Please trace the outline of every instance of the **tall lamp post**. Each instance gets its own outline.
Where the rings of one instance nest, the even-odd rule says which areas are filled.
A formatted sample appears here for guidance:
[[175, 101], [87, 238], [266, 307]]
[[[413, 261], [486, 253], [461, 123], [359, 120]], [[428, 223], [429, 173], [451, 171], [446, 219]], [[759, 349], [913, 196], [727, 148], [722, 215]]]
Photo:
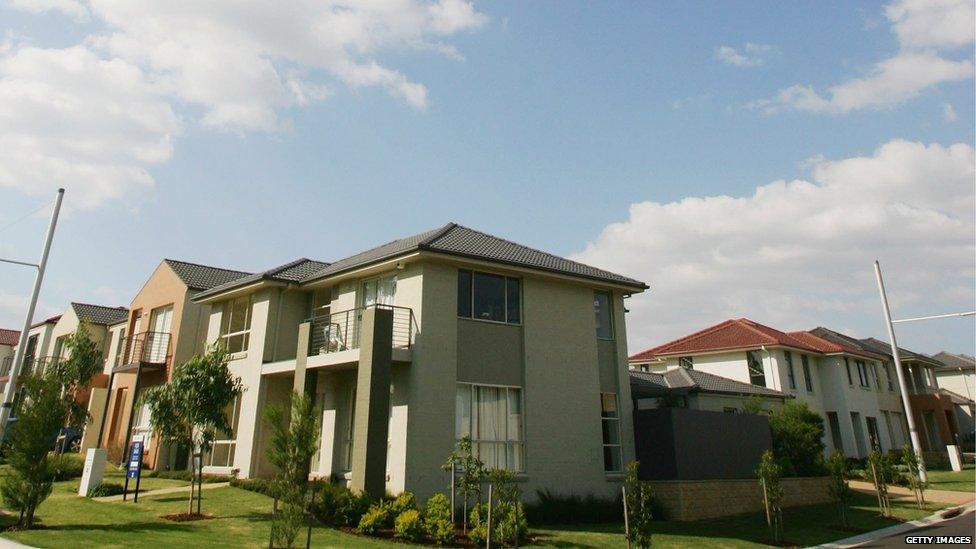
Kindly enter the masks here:
[[913, 412], [906, 385], [904, 373], [900, 358], [894, 327], [895, 323], [907, 322], [952, 317], [973, 316], [976, 311], [936, 315], [898, 320], [892, 320], [883, 280], [879, 260], [874, 263], [875, 272], [892, 353], [895, 364], [899, 385], [900, 392], [908, 423], [913, 450], [919, 458], [919, 474], [921, 482], [927, 482], [927, 474], [922, 455], [922, 450], [916, 426]]
[[48, 258], [65, 190], [61, 187], [57, 192], [57, 196], [44, 243], [40, 260], [37, 264], [21, 261], [0, 258], [0, 261], [15, 264], [37, 268], [33, 289], [23, 327], [20, 333], [17, 347], [7, 383], [3, 393], [3, 401], [0, 407], [0, 441], [5, 438], [7, 425], [16, 392], [17, 381], [24, 358], [27, 340], [47, 263]]

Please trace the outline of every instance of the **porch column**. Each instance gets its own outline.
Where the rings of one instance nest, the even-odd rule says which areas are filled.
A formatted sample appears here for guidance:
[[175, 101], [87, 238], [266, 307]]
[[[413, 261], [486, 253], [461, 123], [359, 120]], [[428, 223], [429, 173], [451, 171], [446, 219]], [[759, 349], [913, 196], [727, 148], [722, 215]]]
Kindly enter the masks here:
[[315, 375], [307, 376], [307, 358], [309, 346], [310, 332], [310, 322], [304, 322], [299, 325], [297, 341], [296, 364], [294, 374], [294, 381], [293, 390], [298, 393], [305, 393], [310, 395], [314, 400], [315, 394], [315, 390], [313, 386], [310, 391], [309, 382], [315, 380]]
[[364, 492], [375, 497], [380, 497], [385, 493], [386, 473], [386, 458], [388, 438], [392, 352], [392, 334], [393, 314], [391, 309], [369, 308], [362, 313], [360, 355], [358, 367], [356, 401], [354, 423], [351, 488], [357, 492]]

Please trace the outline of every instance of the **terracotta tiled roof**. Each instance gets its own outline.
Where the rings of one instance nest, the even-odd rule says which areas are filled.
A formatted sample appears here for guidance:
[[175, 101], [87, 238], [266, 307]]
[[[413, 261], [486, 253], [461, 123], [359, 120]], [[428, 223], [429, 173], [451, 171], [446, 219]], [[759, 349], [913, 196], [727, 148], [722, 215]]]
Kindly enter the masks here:
[[17, 345], [20, 336], [20, 332], [16, 330], [0, 328], [0, 345], [11, 346]]
[[729, 320], [654, 348], [636, 354], [630, 357], [631, 361], [642, 360], [665, 355], [681, 355], [713, 351], [756, 348], [764, 346], [783, 346], [812, 351], [819, 352], [815, 347], [789, 334], [744, 318]]

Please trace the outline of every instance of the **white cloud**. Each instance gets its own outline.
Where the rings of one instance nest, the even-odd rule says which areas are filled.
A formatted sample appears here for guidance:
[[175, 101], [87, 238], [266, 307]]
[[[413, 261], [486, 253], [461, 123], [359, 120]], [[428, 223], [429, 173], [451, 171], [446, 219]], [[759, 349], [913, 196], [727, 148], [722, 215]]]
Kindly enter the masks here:
[[885, 12], [899, 40], [900, 50], [897, 54], [873, 65], [863, 77], [853, 78], [828, 88], [822, 93], [807, 85], [794, 85], [780, 91], [775, 97], [754, 102], [751, 106], [759, 108], [769, 114], [789, 110], [836, 114], [869, 108], [878, 109], [896, 106], [942, 83], [965, 80], [974, 77], [973, 58], [967, 57], [955, 60], [945, 57], [946, 51], [973, 43], [976, 38], [976, 30], [973, 25], [974, 11], [972, 0], [898, 0], [889, 5]]
[[948, 123], [953, 122], [957, 120], [957, 114], [952, 104], [947, 103], [943, 105], [943, 120]]
[[759, 185], [751, 196], [690, 197], [673, 203], [643, 202], [631, 205], [629, 219], [609, 225], [575, 259], [634, 276], [649, 283], [651, 290], [629, 301], [628, 337], [635, 352], [729, 318], [745, 316], [783, 328], [800, 329], [821, 325], [850, 326], [865, 333], [877, 333], [877, 297], [871, 262], [879, 258], [891, 276], [889, 292], [897, 307], [924, 303], [926, 310], [955, 310], [973, 303], [976, 245], [974, 148], [964, 143], [947, 146], [892, 140], [867, 156], [831, 161], [820, 158], [810, 161], [810, 178]]
[[236, 131], [275, 131], [282, 127], [282, 111], [327, 99], [340, 85], [352, 88], [379, 87], [416, 109], [424, 110], [429, 102], [427, 87], [377, 60], [380, 54], [435, 51], [456, 59], [461, 55], [444, 40], [461, 32], [481, 28], [488, 19], [465, 0], [367, 2], [298, 0], [286, 3], [262, 0], [248, 2], [124, 0], [16, 0], [11, 7], [31, 12], [58, 11], [97, 22], [91, 35], [73, 47], [53, 50], [10, 43], [0, 48], [0, 186], [41, 195], [63, 185], [87, 208], [153, 187], [150, 167], [170, 159], [173, 139], [188, 122], [198, 120], [203, 126]]
[[770, 45], [757, 44], [747, 42], [741, 50], [728, 46], [721, 46], [716, 49], [716, 57], [725, 63], [733, 66], [742, 67], [757, 67], [763, 65], [771, 54], [776, 53], [776, 48]]

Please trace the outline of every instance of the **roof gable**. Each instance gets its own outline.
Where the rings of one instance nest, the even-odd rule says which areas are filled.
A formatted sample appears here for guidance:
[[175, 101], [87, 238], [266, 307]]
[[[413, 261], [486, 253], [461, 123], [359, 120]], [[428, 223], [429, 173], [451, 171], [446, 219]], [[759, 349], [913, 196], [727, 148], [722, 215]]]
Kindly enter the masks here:
[[257, 273], [236, 278], [208, 289], [195, 296], [197, 300], [222, 293], [229, 290], [238, 288], [264, 280], [270, 280], [291, 283], [299, 283], [330, 265], [329, 263], [305, 258], [301, 258], [282, 265]]
[[91, 324], [102, 325], [111, 325], [123, 322], [127, 319], [129, 310], [125, 307], [113, 307], [91, 304], [72, 302], [71, 307], [77, 317], [79, 322], [87, 322]]
[[250, 273], [170, 259], [163, 260], [188, 288], [192, 290], [206, 290], [245, 276], [249, 275]]

